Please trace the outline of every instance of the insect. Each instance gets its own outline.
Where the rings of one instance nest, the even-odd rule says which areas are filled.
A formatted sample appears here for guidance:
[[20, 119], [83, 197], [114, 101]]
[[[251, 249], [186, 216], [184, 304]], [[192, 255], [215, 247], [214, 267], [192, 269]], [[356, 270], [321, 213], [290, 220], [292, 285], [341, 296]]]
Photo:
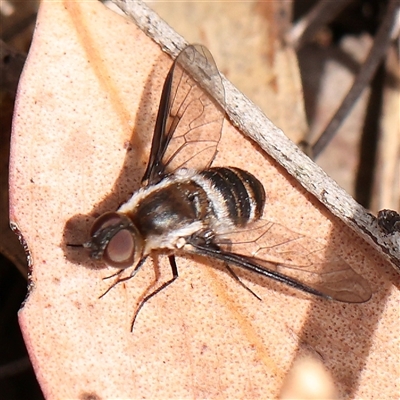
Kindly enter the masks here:
[[[201, 45], [189, 45], [178, 55], [167, 76], [163, 88], [147, 168], [144, 174], [141, 188], [124, 204], [116, 211], [105, 213], [94, 222], [90, 232], [91, 239], [81, 246], [89, 249], [91, 258], [118, 269], [116, 281], [107, 291], [119, 283], [134, 277], [154, 250], [163, 250], [168, 257], [173, 277], [143, 299], [138, 306], [132, 322], [132, 330], [136, 317], [144, 304], [171, 284], [178, 278], [178, 270], [174, 255], [195, 254], [222, 261], [230, 274], [255, 296], [260, 298], [240, 280], [233, 268], [238, 267], [275, 280], [305, 292], [329, 299], [347, 302], [364, 302], [370, 298], [371, 292], [368, 282], [354, 271], [342, 260], [338, 258], [333, 261], [316, 261], [321, 252], [316, 243], [283, 227], [263, 219], [266, 196], [262, 183], [251, 173], [235, 167], [211, 167], [221, 138], [224, 113], [219, 105], [224, 103], [224, 88], [220, 74], [209, 51]], [[133, 267], [131, 273], [122, 279], [119, 275], [128, 267]], [[217, 101], [209, 96], [210, 87], [216, 95]], [[300, 252], [304, 255], [301, 261], [297, 259]]]
[[400, 216], [396, 211], [392, 210], [384, 209], [385, 210], [380, 210], [378, 213], [377, 220], [378, 218], [378, 224], [381, 228], [386, 234], [392, 234], [396, 232], [400, 232]]

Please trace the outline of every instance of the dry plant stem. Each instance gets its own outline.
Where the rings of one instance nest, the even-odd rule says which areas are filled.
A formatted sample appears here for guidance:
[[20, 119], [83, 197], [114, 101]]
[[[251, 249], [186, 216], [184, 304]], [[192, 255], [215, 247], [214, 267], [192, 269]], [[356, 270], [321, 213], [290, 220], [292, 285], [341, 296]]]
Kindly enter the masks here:
[[[320, 168], [299, 150], [297, 146], [292, 142], [248, 99], [226, 79], [222, 75], [226, 96], [225, 110], [229, 118], [242, 132], [253, 140], [291, 174], [307, 190], [311, 193], [335, 215], [373, 246], [381, 251], [394, 268], [400, 271], [400, 235], [385, 236], [377, 225], [376, 218], [360, 205], [340, 187]], [[169, 54], [175, 57], [183, 47], [188, 43], [179, 35], [154, 12], [141, 1], [129, 2], [121, 0], [113, 0], [122, 10], [134, 20], [136, 24], [156, 42]]]
[[287, 42], [293, 46], [298, 51], [304, 44], [313, 38], [318, 31], [325, 25], [334, 19], [347, 5], [354, 0], [341, 0], [333, 2], [320, 0], [306, 15], [296, 22], [287, 34], [286, 37]]
[[313, 157], [317, 157], [322, 152], [335, 135], [339, 127], [343, 122], [355, 104], [363, 90], [368, 85], [382, 60], [390, 44], [392, 33], [397, 15], [396, 10], [399, 8], [397, 0], [391, 0], [388, 5], [385, 16], [377, 33], [375, 38], [374, 43], [366, 60], [362, 66], [351, 88], [337, 111], [312, 148]]

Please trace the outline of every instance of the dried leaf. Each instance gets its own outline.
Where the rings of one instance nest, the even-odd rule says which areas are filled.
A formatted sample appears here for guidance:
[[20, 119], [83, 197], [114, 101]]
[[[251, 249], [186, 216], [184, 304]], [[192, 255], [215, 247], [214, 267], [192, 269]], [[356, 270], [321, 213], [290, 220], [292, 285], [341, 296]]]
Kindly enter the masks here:
[[269, 217], [326, 245], [327, 257], [338, 254], [373, 285], [374, 294], [372, 301], [360, 305], [335, 303], [312, 298], [258, 278], [244, 276], [245, 281], [264, 301], [255, 299], [214, 262], [190, 257], [177, 259], [180, 278], [144, 306], [131, 333], [130, 326], [135, 307], [156, 279], [167, 280], [171, 274], [166, 258], [161, 255], [145, 265], [135, 278], [114, 288], [101, 299], [97, 299], [110, 285], [101, 279], [116, 271], [92, 263], [82, 251], [66, 247], [67, 243], [81, 243], [87, 239], [91, 222], [100, 213], [114, 209], [139, 187], [139, 181], [144, 171], [161, 88], [172, 59], [132, 23], [108, 10], [98, 2], [42, 2], [37, 29], [19, 89], [12, 141], [10, 176], [11, 218], [19, 227], [29, 247], [33, 263], [30, 294], [19, 315], [21, 327], [34, 368], [46, 398], [181, 398], [192, 397], [255, 398], [276, 397], [296, 353], [309, 352], [320, 357], [332, 376], [341, 396], [354, 397], [394, 397], [397, 392], [394, 381], [398, 362], [399, 327], [396, 318], [399, 292], [389, 284], [397, 278], [378, 253], [328, 213], [281, 168], [226, 122], [216, 164], [242, 167], [258, 176], [265, 185], [268, 196], [267, 212]]

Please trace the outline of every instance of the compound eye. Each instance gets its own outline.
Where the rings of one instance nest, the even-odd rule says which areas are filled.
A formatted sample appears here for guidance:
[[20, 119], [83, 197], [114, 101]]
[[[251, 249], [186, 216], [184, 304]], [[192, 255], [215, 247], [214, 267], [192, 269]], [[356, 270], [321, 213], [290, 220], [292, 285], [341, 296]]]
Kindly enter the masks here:
[[94, 223], [91, 229], [91, 234], [92, 238], [96, 238], [96, 242], [103, 243], [101, 256], [100, 256], [107, 265], [118, 268], [128, 268], [134, 263], [135, 257], [137, 233], [131, 221], [126, 215], [113, 212], [109, 212], [99, 217]]
[[92, 237], [97, 235], [99, 231], [108, 226], [113, 225], [120, 223], [122, 219], [120, 215], [118, 213], [114, 212], [108, 212], [104, 214], [103, 214], [95, 220], [91, 228], [90, 232], [90, 236]]
[[118, 268], [127, 268], [131, 266], [134, 262], [135, 254], [135, 241], [133, 236], [133, 232], [123, 229], [116, 234], [110, 241], [107, 246], [105, 250], [103, 258], [107, 265]]

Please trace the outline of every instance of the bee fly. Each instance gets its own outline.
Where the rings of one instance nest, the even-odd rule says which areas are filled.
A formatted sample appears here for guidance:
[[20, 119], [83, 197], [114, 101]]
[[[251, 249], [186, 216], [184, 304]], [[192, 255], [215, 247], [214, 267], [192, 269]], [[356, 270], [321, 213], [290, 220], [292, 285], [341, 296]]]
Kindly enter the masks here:
[[[258, 179], [247, 171], [233, 167], [211, 167], [221, 136], [224, 113], [217, 103], [207, 94], [211, 89], [219, 104], [224, 104], [224, 89], [221, 77], [210, 53], [205, 47], [198, 45], [189, 45], [179, 54], [168, 73], [163, 88], [147, 167], [142, 180], [142, 187], [124, 204], [116, 212], [107, 212], [95, 221], [90, 232], [91, 240], [81, 246], [90, 250], [91, 259], [103, 261], [108, 265], [119, 269], [115, 277], [131, 265], [134, 269], [127, 277], [119, 278], [103, 295], [118, 283], [133, 278], [154, 250], [165, 250], [168, 255], [173, 277], [144, 298], [138, 306], [132, 322], [132, 328], [139, 311], [148, 300], [171, 284], [179, 276], [174, 254], [190, 253], [205, 256], [222, 261], [231, 275], [257, 297], [239, 278], [230, 266], [239, 267], [273, 279], [305, 292], [329, 299], [347, 302], [364, 302], [370, 298], [371, 292], [367, 281], [357, 274], [342, 259], [318, 264], [319, 272], [309, 270], [318, 267], [309, 262], [302, 266], [266, 260], [267, 253], [279, 245], [269, 245], [268, 241], [277, 225], [262, 219], [266, 198], [264, 187]], [[288, 238], [288, 229], [280, 245], [301, 241], [302, 237]], [[239, 241], [233, 239], [241, 234], [248, 237]], [[285, 271], [296, 271], [296, 277], [291, 276]], [[316, 250], [306, 250], [308, 256]]]

